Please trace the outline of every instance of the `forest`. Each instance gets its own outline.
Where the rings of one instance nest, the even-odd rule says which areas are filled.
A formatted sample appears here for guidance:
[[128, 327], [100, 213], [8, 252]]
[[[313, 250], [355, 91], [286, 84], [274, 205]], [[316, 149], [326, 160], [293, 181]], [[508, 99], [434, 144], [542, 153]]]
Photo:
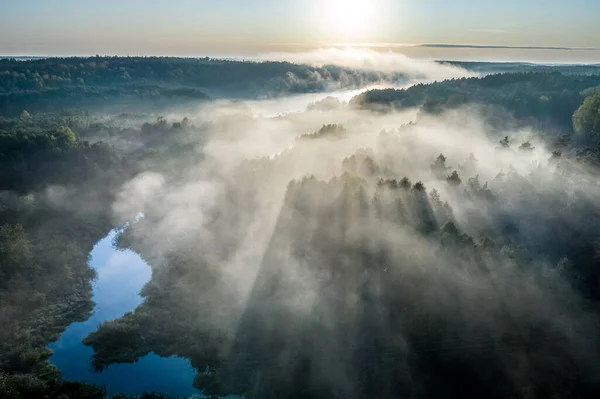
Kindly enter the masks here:
[[97, 112], [120, 112], [124, 109], [128, 111], [157, 112], [214, 97], [242, 98], [279, 96], [299, 93], [324, 91], [333, 86], [346, 89], [357, 88], [380, 81], [401, 82], [404, 78], [403, 74], [355, 70], [334, 66], [314, 67], [283, 62], [248, 62], [221, 60], [208, 58], [194, 59], [159, 57], [102, 57], [80, 58], [69, 58], [22, 61], [11, 59], [0, 59], [0, 115], [16, 116], [24, 109], [36, 112], [51, 112], [60, 111], [64, 108], [90, 108]]
[[[139, 253], [152, 269], [152, 278], [140, 292], [144, 302], [133, 311], [101, 325], [82, 342], [94, 350], [90, 365], [98, 373], [115, 363], [132, 363], [149, 353], [188, 358], [197, 373], [193, 383], [207, 398], [237, 395], [249, 398], [596, 398], [600, 393], [600, 306], [600, 75], [591, 67], [523, 70], [522, 65], [479, 76], [416, 84], [404, 89], [367, 90], [346, 103], [327, 96], [330, 90], [363, 88], [375, 83], [406, 82], [403, 73], [382, 73], [331, 66], [317, 67], [275, 62], [260, 63], [203, 59], [91, 57], [21, 61], [0, 59], [0, 326], [0, 398], [128, 398], [102, 387], [64, 379], [50, 360], [49, 346], [73, 322], [86, 320], [93, 311], [92, 284], [97, 276], [87, 262], [92, 246], [117, 226], [126, 226], [114, 245]], [[308, 104], [305, 111], [270, 117], [255, 116], [251, 108], [265, 98], [323, 92], [323, 101]], [[168, 398], [168, 392], [142, 394], [143, 399]], [[484, 65], [457, 65], [468, 70]]]
[[514, 119], [514, 128], [524, 125], [532, 126], [547, 131], [571, 133], [573, 128], [572, 117], [583, 101], [600, 86], [600, 75], [568, 75], [557, 72], [527, 72], [525, 73], [506, 73], [489, 75], [482, 78], [466, 78], [443, 81], [435, 84], [419, 84], [404, 90], [389, 89], [368, 91], [354, 98], [351, 103], [357, 107], [378, 110], [384, 108], [401, 109], [420, 106], [424, 112], [435, 113], [443, 112], [449, 108], [456, 108], [471, 105], [480, 107], [482, 112], [487, 113], [487, 120], [504, 128], [507, 118]]

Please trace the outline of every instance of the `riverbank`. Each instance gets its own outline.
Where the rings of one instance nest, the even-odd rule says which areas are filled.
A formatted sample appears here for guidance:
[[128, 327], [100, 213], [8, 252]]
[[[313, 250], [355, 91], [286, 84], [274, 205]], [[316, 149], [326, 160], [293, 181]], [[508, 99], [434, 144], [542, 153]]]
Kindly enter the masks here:
[[116, 250], [112, 244], [118, 233], [116, 229], [97, 243], [91, 253], [90, 266], [97, 271], [97, 278], [93, 285], [93, 299], [96, 304], [92, 315], [88, 320], [71, 324], [61, 336], [59, 340], [49, 346], [53, 353], [50, 360], [60, 371], [65, 380], [83, 382], [98, 385], [106, 388], [108, 394], [123, 393], [129, 395], [138, 395], [144, 392], [161, 392], [180, 397], [198, 395], [199, 391], [192, 387], [195, 371], [188, 360], [176, 357], [162, 358], [152, 353], [131, 364], [119, 364], [108, 366], [101, 374], [90, 369], [90, 365], [93, 349], [84, 345], [81, 341], [90, 333], [96, 330], [101, 323], [116, 319], [135, 309], [143, 300], [139, 295], [140, 290], [151, 277], [151, 268], [133, 251]]

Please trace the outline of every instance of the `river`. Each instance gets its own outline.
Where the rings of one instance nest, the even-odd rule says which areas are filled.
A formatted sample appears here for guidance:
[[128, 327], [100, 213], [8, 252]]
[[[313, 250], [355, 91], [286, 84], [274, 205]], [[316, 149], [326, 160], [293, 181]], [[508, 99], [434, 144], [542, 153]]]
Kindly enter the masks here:
[[191, 386], [196, 373], [187, 359], [173, 357], [169, 358], [162, 358], [154, 354], [149, 354], [133, 364], [119, 364], [110, 366], [100, 373], [93, 372], [90, 367], [93, 349], [82, 344], [82, 339], [97, 328], [102, 322], [114, 320], [135, 309], [143, 300], [139, 295], [140, 290], [151, 277], [151, 269], [135, 252], [117, 250], [111, 245], [119, 230], [114, 230], [97, 243], [91, 253], [90, 266], [96, 270], [98, 276], [93, 285], [93, 298], [96, 304], [93, 314], [87, 321], [71, 324], [56, 342], [49, 346], [54, 351], [50, 361], [59, 368], [64, 379], [91, 383], [106, 387], [109, 394], [122, 393], [130, 395], [138, 395], [144, 392], [158, 392], [181, 397], [197, 396], [201, 393]]
[[[109, 394], [124, 393], [130, 395], [138, 395], [144, 392], [157, 392], [180, 397], [201, 396], [201, 392], [192, 387], [192, 383], [196, 372], [187, 359], [173, 357], [169, 358], [162, 358], [155, 354], [150, 354], [140, 359], [136, 363], [111, 365], [100, 373], [92, 371], [90, 365], [93, 349], [82, 344], [82, 339], [97, 329], [100, 324], [106, 321], [114, 320], [135, 309], [143, 300], [139, 295], [140, 290], [151, 278], [151, 268], [134, 251], [121, 251], [114, 248], [112, 242], [120, 230], [115, 229], [96, 244], [91, 253], [90, 266], [96, 270], [97, 278], [93, 285], [93, 298], [96, 304], [93, 314], [87, 321], [70, 324], [57, 341], [49, 346], [53, 353], [50, 361], [59, 368], [64, 379], [91, 383], [106, 387]], [[251, 102], [250, 107], [257, 117], [272, 117], [284, 114], [304, 112], [308, 103], [330, 96], [344, 102], [374, 86], [357, 90], [307, 94], [287, 97], [282, 99]]]

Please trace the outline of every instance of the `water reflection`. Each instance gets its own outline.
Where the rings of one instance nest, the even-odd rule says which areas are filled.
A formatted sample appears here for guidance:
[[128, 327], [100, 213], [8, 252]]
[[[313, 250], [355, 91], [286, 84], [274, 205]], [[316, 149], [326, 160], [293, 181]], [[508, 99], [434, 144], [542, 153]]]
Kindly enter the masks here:
[[90, 361], [94, 350], [80, 343], [82, 339], [97, 328], [100, 323], [118, 318], [137, 307], [143, 301], [138, 293], [146, 282], [151, 279], [151, 268], [133, 251], [119, 251], [112, 247], [112, 242], [119, 231], [113, 230], [110, 234], [98, 242], [91, 253], [90, 265], [97, 270], [98, 277], [93, 286], [93, 298], [96, 303], [93, 315], [85, 322], [74, 323], [67, 328], [58, 341], [50, 345], [54, 353], [50, 360], [60, 369], [63, 377], [67, 380], [87, 382], [107, 387], [109, 394], [120, 393], [136, 395], [146, 392], [159, 392], [181, 397], [200, 394], [192, 385], [195, 372], [188, 360], [180, 358], [162, 358], [154, 354], [147, 355], [134, 364], [123, 364], [111, 365], [99, 374], [90, 370]]

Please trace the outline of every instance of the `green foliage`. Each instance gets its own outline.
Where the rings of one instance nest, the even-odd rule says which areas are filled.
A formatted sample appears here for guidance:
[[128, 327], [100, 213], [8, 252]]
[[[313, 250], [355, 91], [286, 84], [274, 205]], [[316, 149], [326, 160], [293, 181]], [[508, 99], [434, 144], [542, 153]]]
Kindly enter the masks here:
[[267, 62], [261, 63], [207, 59], [152, 57], [91, 57], [87, 58], [56, 58], [22, 61], [7, 59], [0, 60], [0, 115], [17, 116], [25, 108], [34, 113], [55, 111], [76, 106], [81, 108], [110, 110], [121, 113], [123, 109], [147, 111], [151, 109], [158, 111], [209, 99], [208, 92], [223, 96], [252, 98], [277, 96], [287, 94], [325, 91], [333, 84], [350, 89], [384, 81], [403, 81], [403, 75], [396, 73], [383, 73], [353, 70], [334, 66], [314, 67], [281, 62]]
[[[122, 185], [141, 168], [148, 168], [177, 170], [173, 163], [182, 168], [193, 159], [196, 163], [199, 155], [195, 148], [198, 140], [192, 137], [191, 132], [202, 132], [204, 128], [195, 129], [187, 118], [172, 124], [162, 117], [141, 127], [142, 119], [135, 115], [120, 115], [113, 118], [95, 118], [80, 110], [71, 109], [51, 114], [39, 114], [34, 118], [0, 118], [0, 326], [0, 397], [68, 399], [83, 398], [106, 399], [104, 389], [90, 385], [62, 381], [56, 368], [49, 363], [50, 351], [47, 347], [70, 323], [87, 319], [93, 308], [91, 282], [96, 273], [88, 265], [88, 255], [95, 243], [107, 234], [113, 226], [111, 205]], [[143, 144], [130, 150], [126, 144], [120, 151], [104, 142], [91, 143], [84, 139], [116, 139]], [[128, 121], [138, 121], [138, 129], [126, 125]], [[154, 154], [150, 154], [145, 148], [155, 148]]]
[[23, 110], [20, 115], [20, 119], [23, 121], [27, 121], [32, 118], [28, 111], [24, 110]]
[[[352, 384], [361, 397], [459, 397], [466, 384], [480, 397], [523, 397], [520, 383], [532, 384], [531, 397], [576, 397], [590, 387], [582, 374], [565, 374], [565, 364], [578, 371], [577, 355], [555, 349], [593, 324], [580, 323], [575, 287], [595, 305], [600, 297], [597, 246], [599, 214], [596, 203], [569, 193], [548, 194], [544, 187], [560, 187], [560, 179], [600, 153], [595, 150], [570, 151], [570, 143], [558, 143], [562, 152], [554, 158], [557, 171], [537, 186], [513, 171], [501, 175], [491, 184], [481, 183], [474, 155], [453, 170], [441, 153], [430, 167], [441, 183], [438, 191], [394, 173], [374, 151], [361, 150], [342, 161], [343, 176], [325, 182], [311, 177], [290, 183], [242, 311], [236, 307], [236, 294], [215, 271], [228, 262], [238, 240], [256, 233], [236, 211], [253, 209], [257, 188], [278, 171], [278, 160], [249, 161], [236, 182], [215, 202], [229, 205], [209, 223], [189, 232], [190, 246], [170, 248], [159, 256], [138, 237], [153, 237], [162, 219], [158, 206], [119, 237], [118, 247], [136, 249], [156, 266], [152, 281], [143, 288], [145, 302], [131, 313], [102, 325], [84, 341], [94, 348], [93, 368], [100, 370], [115, 362], [132, 362], [152, 351], [162, 356], [187, 356], [200, 372], [194, 383], [214, 397], [234, 393], [263, 398], [308, 397], [350, 397], [344, 389]], [[91, 314], [91, 271], [86, 258], [93, 245], [111, 229], [111, 205], [124, 182], [141, 170], [161, 171], [170, 178], [198, 162], [191, 135], [213, 131], [210, 125], [194, 128], [187, 119], [172, 123], [163, 117], [127, 126], [132, 114], [100, 119], [76, 110], [41, 115], [37, 110], [34, 117], [0, 118], [0, 327], [0, 398], [107, 398], [101, 387], [62, 381], [50, 363], [47, 345], [75, 320], [83, 320]], [[109, 99], [156, 98], [205, 98], [197, 86], [217, 84], [266, 85], [266, 91], [286, 92], [323, 89], [311, 76], [316, 70], [334, 80], [349, 72], [335, 67], [318, 69], [281, 63], [241, 65], [213, 60], [126, 59], [97, 57], [88, 59], [43, 60], [30, 63], [0, 62], [11, 74], [2, 74], [2, 112], [77, 104], [105, 96]], [[581, 104], [579, 90], [598, 79], [592, 76], [575, 77], [552, 74], [521, 74], [444, 82], [403, 91], [365, 94], [363, 106], [380, 105], [400, 108], [416, 105], [431, 113], [475, 102], [485, 102], [514, 111], [521, 119], [540, 118], [561, 124], [576, 100]], [[303, 139], [343, 136], [346, 132], [340, 125], [327, 125]], [[570, 276], [568, 280], [549, 279], [561, 296], [548, 296], [542, 273]], [[118, 150], [97, 139], [139, 144], [134, 149]], [[340, 370], [339, 391], [326, 386], [331, 370]], [[506, 363], [526, 369], [524, 382], [507, 372]], [[466, 204], [457, 221], [447, 200]], [[533, 305], [547, 304], [561, 316], [554, 319]], [[290, 279], [288, 253], [293, 254], [299, 273]], [[472, 285], [480, 275], [486, 283], [464, 295], [461, 288]], [[542, 257], [556, 268], [540, 267], [534, 260]], [[519, 156], [526, 156], [534, 147], [526, 141]], [[509, 296], [502, 296], [503, 281], [511, 281]], [[573, 317], [577, 329], [561, 334]], [[214, 258], [207, 259], [205, 245], [213, 245]], [[554, 376], [548, 384], [539, 383], [541, 374]], [[534, 348], [522, 358], [515, 348]], [[500, 362], [489, 348], [496, 348], [503, 355]], [[482, 309], [473, 318], [464, 309]], [[492, 329], [498, 319], [507, 330]], [[143, 398], [163, 398], [161, 394], [145, 394]], [[550, 360], [536, 353], [558, 354]], [[499, 143], [509, 149], [508, 136]], [[381, 76], [367, 74], [367, 81]]]
[[22, 399], [19, 391], [17, 382], [15, 378], [4, 372], [0, 370], [0, 396], [4, 399]]
[[5, 225], [0, 226], [0, 263], [2, 267], [0, 270], [0, 288], [4, 287], [16, 273], [24, 273], [26, 277], [33, 277], [29, 275], [32, 267], [32, 246], [30, 241], [21, 225]]
[[[563, 187], [566, 170], [547, 169], [546, 180], [521, 176], [513, 169], [489, 184], [481, 180], [477, 160], [473, 155], [448, 176], [448, 163], [456, 164], [441, 153], [430, 167], [443, 172], [440, 183], [447, 178], [453, 188], [440, 184], [440, 190], [427, 189], [423, 183], [393, 177], [384, 157], [363, 148], [342, 161], [343, 175], [324, 182], [312, 177], [290, 182], [249, 293], [239, 310], [226, 299], [227, 284], [222, 286], [215, 265], [227, 260], [237, 243], [228, 232], [233, 230], [246, 237], [248, 229], [233, 209], [252, 209], [254, 190], [286, 158], [257, 160], [243, 165], [240, 177], [221, 199], [231, 206], [201, 232], [189, 232], [200, 248], [172, 245], [168, 254], [155, 259], [157, 272], [143, 290], [146, 301], [133, 312], [102, 325], [84, 341], [94, 348], [94, 367], [100, 370], [115, 362], [134, 361], [148, 352], [189, 357], [199, 372], [194, 383], [208, 395], [244, 394], [255, 398], [303, 397], [335, 397], [332, 368], [356, 375], [356, 391], [367, 397], [408, 397], [416, 391], [423, 397], [462, 397], [464, 384], [469, 382], [479, 397], [520, 397], [521, 386], [512, 381], [512, 368], [504, 365], [505, 350], [492, 350], [496, 344], [528, 359], [526, 379], [539, 398], [551, 391], [569, 397], [574, 379], [583, 390], [595, 390], [595, 383], [578, 376], [562, 376], [564, 362], [580, 363], [580, 358], [555, 347], [560, 340], [568, 340], [571, 332], [562, 329], [563, 321], [540, 309], [560, 309], [561, 317], [573, 317], [577, 326], [587, 326], [587, 316], [571, 310], [579, 304], [572, 279], [560, 279], [565, 268], [583, 276], [579, 281], [597, 282], [598, 258], [593, 255], [600, 213], [594, 203], [575, 195], [568, 201], [556, 200], [564, 193], [548, 195], [545, 187]], [[129, 228], [123, 244], [151, 258], [155, 249], [140, 237], [150, 237], [161, 219], [151, 214]], [[227, 242], [223, 250], [211, 251], [218, 259], [206, 260], [200, 237], [207, 232], [217, 238], [210, 245]], [[235, 320], [235, 335], [209, 327], [230, 319]], [[600, 297], [597, 287], [592, 291], [582, 283], [576, 288], [592, 299]], [[460, 223], [445, 198], [461, 205]], [[581, 166], [569, 151], [565, 156], [575, 170]], [[527, 158], [531, 150], [513, 154]], [[546, 352], [559, 361], [547, 362]], [[311, 302], [305, 290], [319, 298]], [[560, 261], [566, 254], [572, 263]], [[552, 375], [549, 383], [541, 375]]]
[[69, 127], [65, 126], [61, 126], [57, 129], [56, 136], [57, 140], [61, 143], [63, 147], [69, 147], [75, 144], [77, 140], [77, 138], [75, 134]]
[[[489, 124], [504, 128], [508, 126], [532, 125], [558, 131], [571, 131], [573, 127], [572, 116], [583, 101], [583, 90], [600, 84], [600, 75], [568, 75], [557, 72], [547, 73], [532, 73], [509, 73], [490, 75], [480, 78], [467, 78], [447, 80], [430, 84], [419, 84], [403, 90], [389, 89], [368, 91], [353, 98], [349, 103], [355, 107], [379, 110], [402, 109], [413, 107], [422, 107], [422, 112], [438, 114], [446, 110], [466, 106], [476, 106], [487, 118]], [[587, 110], [580, 119], [590, 120]]]
[[573, 126], [576, 133], [584, 136], [591, 141], [597, 142], [600, 138], [600, 90], [595, 90], [595, 93], [586, 98], [582, 104], [573, 115]]
[[2, 396], [30, 397], [73, 398], [105, 398], [97, 388], [76, 388], [72, 387], [61, 393], [56, 391], [68, 387], [58, 380], [58, 371], [47, 362], [52, 352], [47, 348], [48, 343], [57, 339], [62, 331], [72, 322], [86, 319], [93, 308], [91, 282], [96, 273], [88, 266], [88, 254], [94, 244], [112, 228], [110, 205], [118, 188], [129, 173], [110, 147], [79, 140], [74, 129], [86, 130], [85, 113], [69, 110], [56, 114], [28, 118], [25, 113], [16, 119], [0, 119], [0, 326], [0, 367]]

